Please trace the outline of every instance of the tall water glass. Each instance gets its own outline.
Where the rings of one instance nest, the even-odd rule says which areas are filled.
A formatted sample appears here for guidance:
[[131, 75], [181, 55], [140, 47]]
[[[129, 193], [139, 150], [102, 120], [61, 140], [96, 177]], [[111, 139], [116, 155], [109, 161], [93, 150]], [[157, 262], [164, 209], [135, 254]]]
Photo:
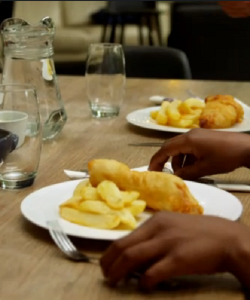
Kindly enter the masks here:
[[16, 149], [8, 155], [6, 159], [0, 163], [0, 186], [4, 189], [17, 189], [33, 185], [36, 176], [40, 160], [42, 141], [42, 128], [40, 118], [39, 105], [35, 88], [31, 85], [9, 85], [0, 85], [0, 128], [10, 131], [18, 137], [18, 141]]
[[121, 44], [103, 44], [91, 44], [89, 47], [86, 65], [86, 86], [87, 96], [91, 111], [93, 117], [100, 118], [111, 118], [119, 115], [121, 105], [123, 101], [125, 90], [126, 77], [125, 74], [125, 60], [123, 50]]

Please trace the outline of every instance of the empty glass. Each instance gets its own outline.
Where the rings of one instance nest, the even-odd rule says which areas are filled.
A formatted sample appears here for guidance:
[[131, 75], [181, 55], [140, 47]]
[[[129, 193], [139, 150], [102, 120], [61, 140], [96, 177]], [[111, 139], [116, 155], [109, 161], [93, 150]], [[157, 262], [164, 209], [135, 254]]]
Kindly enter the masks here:
[[0, 186], [4, 189], [16, 189], [26, 187], [32, 185], [36, 177], [37, 172], [40, 160], [42, 141], [42, 128], [40, 118], [39, 105], [35, 88], [31, 85], [0, 85], [0, 129], [4, 129], [16, 135], [18, 138], [17, 146], [15, 150], [8, 155], [6, 159], [1, 162], [0, 167]]
[[111, 118], [119, 115], [121, 105], [124, 97], [126, 77], [125, 74], [125, 60], [123, 50], [121, 44], [107, 44], [91, 44], [89, 47], [86, 65], [86, 84], [87, 96], [91, 111], [93, 117], [100, 118]]

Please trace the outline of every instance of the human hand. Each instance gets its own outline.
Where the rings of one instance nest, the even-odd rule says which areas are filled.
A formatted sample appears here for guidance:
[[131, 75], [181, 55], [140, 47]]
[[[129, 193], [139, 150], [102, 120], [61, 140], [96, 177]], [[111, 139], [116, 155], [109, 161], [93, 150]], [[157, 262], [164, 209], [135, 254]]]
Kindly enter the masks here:
[[234, 273], [241, 280], [249, 281], [249, 276], [245, 276], [245, 266], [248, 261], [250, 256], [248, 251], [246, 256], [244, 251], [237, 251], [249, 247], [241, 246], [250, 243], [248, 228], [238, 223], [217, 217], [186, 215], [182, 214], [165, 212], [155, 213], [154, 216], [126, 237], [116, 241], [109, 247], [104, 255], [101, 259], [101, 267], [105, 276], [111, 285], [115, 285], [134, 272], [140, 272], [143, 270], [139, 285], [145, 289], [151, 289], [161, 282], [177, 276], [197, 274], [209, 274], [228, 271]]
[[236, 18], [241, 18], [250, 16], [250, 1], [218, 1], [219, 5], [221, 6], [225, 13], [231, 17]]
[[250, 164], [250, 137], [246, 134], [216, 131], [205, 129], [193, 129], [186, 133], [175, 137], [166, 141], [159, 151], [151, 158], [149, 170], [154, 171], [162, 171], [164, 165], [171, 156], [172, 158], [172, 167], [176, 175], [184, 179], [194, 180], [203, 176], [230, 172], [240, 167], [244, 166], [248, 167]]

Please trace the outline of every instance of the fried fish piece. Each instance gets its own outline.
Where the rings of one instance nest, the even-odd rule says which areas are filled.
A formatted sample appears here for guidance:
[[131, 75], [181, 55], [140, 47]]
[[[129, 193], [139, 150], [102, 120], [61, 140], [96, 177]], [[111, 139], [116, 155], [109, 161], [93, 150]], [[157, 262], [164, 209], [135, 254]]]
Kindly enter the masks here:
[[114, 160], [102, 159], [97, 159], [89, 162], [88, 165], [91, 185], [95, 187], [101, 182], [105, 180], [109, 180], [115, 183], [120, 190], [132, 191], [136, 191], [140, 193], [140, 198], [146, 201], [148, 207], [158, 211], [164, 210], [168, 211], [192, 214], [203, 214], [203, 208], [193, 196], [184, 181], [180, 178], [174, 175], [158, 172], [149, 172], [151, 171], [142, 172], [132, 171], [129, 167], [124, 164]]
[[204, 109], [199, 119], [199, 124], [201, 128], [212, 129], [219, 129], [232, 127], [235, 123], [239, 123], [243, 121], [244, 112], [242, 106], [237, 102], [235, 100], [232, 96], [228, 95], [218, 95], [214, 96], [210, 96], [205, 99], [206, 104]]

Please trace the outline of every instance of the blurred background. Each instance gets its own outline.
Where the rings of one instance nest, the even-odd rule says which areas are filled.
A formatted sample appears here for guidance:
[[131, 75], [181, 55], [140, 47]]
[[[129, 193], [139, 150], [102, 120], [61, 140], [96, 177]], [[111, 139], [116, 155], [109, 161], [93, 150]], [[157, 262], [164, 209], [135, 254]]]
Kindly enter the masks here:
[[[127, 77], [151, 77], [167, 78], [174, 75], [168, 73], [167, 70], [175, 68], [173, 53], [168, 51], [171, 48], [179, 49], [180, 59], [184, 65], [184, 69], [190, 68], [191, 75], [187, 72], [179, 78], [186, 78], [216, 80], [235, 80], [246, 81], [250, 80], [250, 44], [249, 40], [250, 18], [238, 19], [233, 19], [227, 16], [218, 5], [216, 1], [1, 1], [0, 6], [0, 22], [9, 17], [17, 17], [22, 18], [32, 23], [36, 23], [45, 16], [52, 17], [56, 25], [56, 34], [54, 42], [55, 53], [54, 57], [57, 73], [67, 75], [84, 75], [87, 50], [90, 43], [107, 42], [117, 42], [123, 45], [130, 64], [132, 65]], [[138, 62], [138, 52], [140, 57]], [[185, 57], [183, 61], [183, 52]]]

